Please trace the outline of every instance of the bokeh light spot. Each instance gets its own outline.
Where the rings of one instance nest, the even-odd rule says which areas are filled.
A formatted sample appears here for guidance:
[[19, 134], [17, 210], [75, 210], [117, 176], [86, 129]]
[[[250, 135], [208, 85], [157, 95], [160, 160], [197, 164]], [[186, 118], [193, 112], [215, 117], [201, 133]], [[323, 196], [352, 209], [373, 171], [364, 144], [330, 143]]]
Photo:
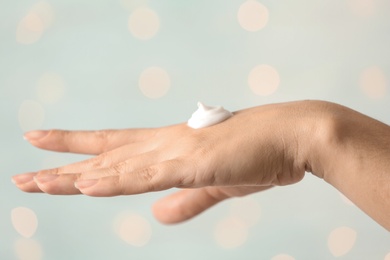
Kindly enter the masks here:
[[48, 103], [54, 103], [56, 102], [63, 97], [65, 90], [65, 83], [62, 77], [56, 73], [49, 72], [45, 72], [40, 78], [37, 83], [37, 94], [38, 98], [41, 102]]
[[23, 131], [28, 131], [37, 129], [41, 128], [42, 125], [44, 121], [45, 113], [44, 109], [41, 104], [35, 101], [31, 100], [26, 100], [24, 101], [23, 101], [19, 109], [19, 123]]
[[16, 41], [22, 44], [31, 44], [39, 40], [41, 37], [43, 33], [44, 29], [44, 24], [42, 20], [37, 13], [33, 12], [30, 12], [21, 20], [17, 28], [16, 35]]
[[46, 1], [41, 1], [37, 3], [31, 8], [31, 11], [38, 15], [43, 23], [44, 29], [46, 29], [50, 27], [54, 19], [54, 11], [52, 6]]
[[270, 260], [295, 260], [295, 258], [289, 255], [285, 254], [280, 254], [275, 256]]
[[240, 246], [244, 244], [248, 237], [248, 228], [246, 224], [240, 219], [235, 217], [228, 217], [218, 222], [214, 230], [214, 237], [216, 241], [221, 247], [226, 248], [235, 248]]
[[28, 208], [24, 207], [16, 207], [18, 208], [14, 208], [11, 212], [11, 221], [13, 226], [18, 233], [22, 236], [26, 238], [28, 238], [32, 237], [35, 233], [37, 229], [38, 225], [38, 221], [36, 215], [34, 211]]
[[262, 64], [264, 65], [259, 65], [252, 69], [249, 74], [248, 79], [248, 84], [254, 93], [260, 96], [267, 96], [272, 94], [276, 91], [280, 84], [280, 80], [278, 72], [271, 66]]
[[17, 256], [19, 260], [38, 260], [42, 259], [43, 255], [43, 252], [40, 244], [36, 241], [32, 239], [30, 239], [22, 238], [17, 240], [14, 245], [14, 249]]
[[171, 83], [170, 78], [168, 74], [164, 69], [157, 67], [149, 67], [142, 72], [139, 79], [139, 87], [144, 95], [150, 98], [156, 99], [161, 97], [165, 95], [168, 91], [170, 87]]
[[366, 68], [361, 74], [359, 82], [361, 88], [364, 94], [368, 96], [369, 98], [376, 99], [382, 98], [386, 95], [387, 89], [387, 80], [385, 74], [382, 69], [376, 66]]
[[159, 18], [156, 12], [148, 8], [144, 7], [140, 7], [132, 12], [129, 18], [128, 25], [129, 29], [133, 36], [139, 39], [143, 40], [147, 40], [153, 37], [157, 32], [160, 26]]
[[378, 6], [378, 0], [347, 0], [347, 5], [351, 12], [357, 16], [362, 17], [369, 17], [375, 14], [377, 10]]
[[248, 31], [253, 32], [257, 31], [261, 29], [266, 26], [267, 23], [269, 18], [269, 14], [268, 10], [265, 6], [258, 2], [253, 0], [249, 0], [249, 1], [244, 2], [240, 7], [238, 11], [237, 18], [239, 23], [242, 28]]
[[129, 244], [133, 246], [140, 247], [145, 246], [150, 240], [152, 233], [152, 229], [150, 223], [143, 217], [137, 214], [130, 212], [124, 212], [117, 217], [114, 222], [114, 230], [117, 235], [124, 241]]
[[261, 215], [261, 209], [259, 203], [253, 198], [249, 196], [242, 198], [237, 198], [232, 201], [230, 209], [230, 216], [241, 219], [248, 227], [254, 226], [259, 220]]
[[354, 229], [347, 227], [340, 227], [335, 229], [329, 234], [328, 239], [328, 247], [332, 254], [336, 257], [338, 257], [346, 254], [351, 250], [355, 243], [357, 235], [357, 233]]

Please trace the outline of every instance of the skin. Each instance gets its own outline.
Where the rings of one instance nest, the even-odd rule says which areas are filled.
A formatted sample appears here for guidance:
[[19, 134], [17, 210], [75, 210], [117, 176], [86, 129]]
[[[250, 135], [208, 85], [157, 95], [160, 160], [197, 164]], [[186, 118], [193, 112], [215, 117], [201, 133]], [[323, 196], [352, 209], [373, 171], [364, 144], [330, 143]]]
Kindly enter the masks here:
[[299, 182], [305, 176], [305, 172], [314, 174], [339, 190], [365, 212], [390, 232], [390, 126], [345, 107], [332, 103], [320, 101], [300, 101], [255, 107], [235, 112], [232, 118], [213, 126], [200, 129], [193, 129], [184, 124], [152, 129], [105, 130], [99, 131], [64, 131], [58, 130], [26, 132], [25, 137], [32, 145], [46, 150], [96, 155], [96, 157], [62, 167], [17, 175], [12, 178], [18, 189], [28, 192], [41, 192], [66, 195], [81, 194], [100, 197], [137, 194], [168, 189], [175, 187], [182, 189], [157, 202], [152, 209], [158, 221], [168, 224], [182, 222], [195, 216], [219, 202], [231, 197], [243, 196], [268, 189], [274, 186], [290, 185]]

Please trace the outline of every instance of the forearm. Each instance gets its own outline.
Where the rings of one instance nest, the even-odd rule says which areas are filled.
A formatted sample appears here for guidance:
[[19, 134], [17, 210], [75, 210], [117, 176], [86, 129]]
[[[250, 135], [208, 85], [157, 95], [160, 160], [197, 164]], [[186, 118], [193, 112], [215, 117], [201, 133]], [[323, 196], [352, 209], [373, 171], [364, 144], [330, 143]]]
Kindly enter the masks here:
[[317, 142], [313, 142], [313, 147], [311, 148], [317, 152], [311, 154], [311, 158], [308, 160], [312, 172], [316, 175], [322, 178], [340, 191], [365, 212], [380, 224], [390, 231], [390, 126], [342, 106], [332, 104], [327, 107], [326, 112], [318, 121], [318, 127], [316, 130], [316, 138]]

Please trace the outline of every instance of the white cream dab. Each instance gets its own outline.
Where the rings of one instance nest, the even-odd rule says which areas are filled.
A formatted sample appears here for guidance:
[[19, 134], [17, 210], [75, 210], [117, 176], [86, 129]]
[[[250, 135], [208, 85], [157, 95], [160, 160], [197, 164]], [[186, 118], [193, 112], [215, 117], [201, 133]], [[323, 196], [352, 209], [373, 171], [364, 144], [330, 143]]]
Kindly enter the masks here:
[[195, 129], [202, 128], [214, 125], [226, 120], [227, 119], [234, 115], [229, 111], [225, 110], [222, 106], [213, 107], [204, 105], [203, 103], [199, 102], [198, 103], [198, 108], [192, 115], [192, 116], [188, 121], [188, 126]]

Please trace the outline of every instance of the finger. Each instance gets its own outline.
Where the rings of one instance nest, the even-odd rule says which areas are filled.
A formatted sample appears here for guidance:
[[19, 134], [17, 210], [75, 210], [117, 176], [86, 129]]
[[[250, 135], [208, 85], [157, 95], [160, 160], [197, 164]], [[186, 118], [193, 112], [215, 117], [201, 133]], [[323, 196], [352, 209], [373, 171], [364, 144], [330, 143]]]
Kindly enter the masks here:
[[28, 173], [24, 174], [16, 175], [12, 177], [12, 182], [21, 190], [25, 192], [29, 192], [33, 193], [38, 192], [42, 192], [39, 188], [34, 181], [34, 177], [35, 177], [37, 173], [33, 172], [34, 173]]
[[271, 187], [269, 186], [259, 187], [261, 186], [253, 187], [248, 187], [207, 187], [203, 188], [182, 190], [166, 197], [156, 202], [153, 207], [153, 212], [156, 218], [161, 222], [165, 224], [172, 224], [182, 222], [192, 218], [198, 215], [218, 203], [228, 198], [247, 195], [256, 192], [268, 189]]
[[37, 173], [27, 173], [13, 176], [12, 179], [13, 183], [21, 190], [25, 192], [34, 192], [32, 193], [42, 192], [50, 194], [68, 195], [75, 194], [80, 194], [80, 191], [74, 187], [74, 182], [79, 178], [79, 174], [65, 174], [67, 175], [49, 174], [40, 175]]
[[205, 187], [207, 188], [194, 189], [182, 190], [160, 200], [154, 204], [153, 208], [153, 212], [156, 218], [161, 222], [165, 224], [172, 224], [182, 222], [191, 218], [197, 215], [221, 201], [228, 198], [226, 194], [219, 192], [219, 189], [215, 187]]
[[48, 174], [40, 176], [38, 175], [34, 177], [34, 181], [39, 189], [43, 192], [48, 194], [55, 195], [69, 195], [82, 194], [74, 185], [75, 181], [80, 178], [80, 174], [66, 174], [54, 175]]
[[[34, 173], [34, 177], [35, 182], [39, 182], [41, 177], [45, 175], [50, 175], [67, 174], [84, 172], [98, 169], [110, 167], [136, 155], [139, 153], [144, 153], [149, 149], [153, 149], [153, 147], [149, 148], [141, 143], [135, 144], [129, 144], [116, 149], [112, 151], [100, 154], [98, 156], [79, 162], [74, 163], [60, 167], [51, 169], [44, 170]], [[32, 173], [27, 173], [14, 176], [12, 180], [17, 185], [23, 185], [24, 187], [27, 181], [33, 181]], [[47, 182], [46, 179], [41, 181]]]
[[125, 145], [115, 149], [108, 152], [102, 153], [95, 157], [82, 161], [60, 167], [46, 170], [40, 171], [39, 175], [50, 174], [58, 174], [75, 173], [86, 172], [106, 168], [110, 167], [119, 163], [138, 156], [141, 154], [148, 154], [149, 151], [155, 148], [149, 144], [144, 144], [142, 141], [141, 143], [137, 143]]
[[[17, 187], [22, 190], [28, 192], [42, 192], [42, 188], [46, 192], [52, 194], [66, 194], [81, 193], [76, 189], [74, 187], [74, 181], [77, 180], [73, 177], [62, 177], [58, 180], [54, 177], [60, 174], [70, 174], [90, 171], [102, 168], [106, 168], [116, 164], [127, 159], [135, 156], [139, 153], [145, 152], [149, 149], [153, 149], [151, 146], [150, 148], [145, 144], [136, 144], [130, 144], [99, 155], [95, 157], [79, 162], [67, 165], [62, 167], [44, 170], [38, 172], [21, 174], [15, 176], [11, 179]], [[68, 188], [72, 186], [72, 189]]]
[[179, 160], [175, 159], [176, 160], [170, 160], [144, 168], [136, 170], [132, 172], [121, 172], [121, 170], [113, 169], [107, 169], [108, 172], [120, 172], [120, 174], [113, 176], [105, 177], [97, 179], [86, 179], [77, 181], [75, 185], [83, 194], [91, 196], [105, 197], [112, 196], [136, 194], [154, 191], [159, 191], [175, 187], [188, 187], [194, 185], [191, 172], [184, 171], [182, 164]]
[[[34, 177], [34, 181], [36, 182], [39, 189], [46, 193], [50, 194], [65, 195], [80, 194], [80, 192], [74, 185], [77, 180], [94, 179], [121, 174], [125, 174], [127, 172], [131, 172], [137, 169], [146, 167], [154, 163], [157, 158], [156, 152], [150, 152], [137, 156], [136, 156], [131, 159], [112, 165], [110, 163], [106, 163], [108, 168], [96, 169], [91, 168], [89, 171], [74, 173], [65, 172], [62, 168], [60, 172], [54, 172], [50, 174], [50, 171], [42, 171]], [[93, 167], [95, 163], [86, 162], [87, 166], [82, 168]], [[105, 164], [99, 164], [99, 166], [103, 166]]]
[[144, 141], [152, 137], [155, 133], [157, 129], [127, 129], [125, 130], [110, 130], [88, 131], [69, 131], [61, 130], [35, 131], [29, 132], [24, 135], [25, 139], [29, 141], [33, 145], [42, 149], [63, 152], [68, 152], [84, 154], [99, 154], [129, 143]]
[[129, 159], [120, 161], [115, 164], [108, 165], [106, 168], [92, 169], [82, 172], [80, 178], [81, 180], [86, 179], [96, 179], [105, 177], [112, 176], [122, 175], [130, 173], [139, 169], [145, 168], [149, 166], [160, 162], [160, 154], [156, 151], [153, 151], [134, 156]]

